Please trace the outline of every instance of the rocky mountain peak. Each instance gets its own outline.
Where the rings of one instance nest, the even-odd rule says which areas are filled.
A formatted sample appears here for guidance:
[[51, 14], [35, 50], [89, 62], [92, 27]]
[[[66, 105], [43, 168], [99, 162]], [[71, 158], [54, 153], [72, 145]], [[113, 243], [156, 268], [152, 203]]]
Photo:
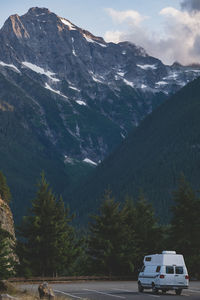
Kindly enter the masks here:
[[50, 10], [47, 8], [33, 7], [29, 9], [27, 13], [27, 15], [37, 15], [35, 16], [42, 15], [47, 15], [51, 14]]
[[[60, 23], [60, 18], [55, 14], [51, 12], [46, 8], [42, 8], [34, 7], [29, 9], [29, 11], [25, 14], [21, 16], [20, 16], [16, 14], [9, 17], [4, 24], [4, 25], [1, 30], [1, 33], [9, 33], [9, 37], [12, 38], [12, 34], [14, 33], [18, 38], [25, 38], [33, 36], [40, 33], [41, 30], [45, 32], [45, 26], [47, 30], [47, 24], [53, 24], [56, 29], [57, 22], [58, 23]], [[52, 28], [50, 25], [50, 29], [52, 30]], [[40, 30], [40, 31], [38, 31], [38, 27]]]
[[19, 15], [15, 14], [16, 15], [11, 15], [6, 21], [4, 24], [4, 25], [1, 30], [1, 32], [12, 37], [14, 36], [18, 38], [26, 38], [29, 36], [26, 30], [26, 29], [23, 24]]
[[[164, 99], [198, 76], [200, 72], [200, 67], [184, 67], [180, 65], [166, 66], [158, 59], [148, 55], [143, 48], [129, 42], [113, 43], [106, 43], [103, 38], [94, 35], [88, 31], [78, 27], [68, 20], [53, 13], [46, 8], [33, 7], [23, 16], [14, 15], [8, 18], [0, 32], [0, 72], [17, 85], [36, 102], [40, 110], [40, 125], [45, 124], [42, 134], [55, 146], [67, 162], [72, 158], [84, 160], [89, 159], [96, 163], [104, 158], [121, 139], [148, 114]], [[59, 121], [55, 129], [51, 124], [53, 117], [44, 119], [48, 112], [45, 113], [41, 96], [47, 93], [51, 97], [59, 100], [56, 106]], [[27, 90], [28, 83], [36, 82], [43, 92], [37, 94], [35, 90], [31, 92]], [[106, 123], [113, 128], [112, 142], [104, 127]], [[37, 132], [36, 121], [33, 119], [33, 128]], [[63, 137], [60, 133], [60, 125], [63, 129]], [[27, 81], [25, 86], [23, 76]], [[95, 122], [98, 115], [99, 121]]]

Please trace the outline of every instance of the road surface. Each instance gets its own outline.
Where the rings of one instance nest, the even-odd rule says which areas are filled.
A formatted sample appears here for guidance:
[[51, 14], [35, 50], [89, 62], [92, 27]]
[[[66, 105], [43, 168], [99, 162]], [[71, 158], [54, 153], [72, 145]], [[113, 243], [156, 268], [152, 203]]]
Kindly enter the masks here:
[[[74, 300], [77, 299], [83, 300], [87, 299], [92, 300], [139, 300], [157, 299], [170, 300], [191, 299], [200, 300], [200, 282], [191, 282], [188, 290], [183, 290], [181, 297], [176, 295], [174, 291], [170, 291], [165, 294], [159, 293], [155, 295], [149, 290], [145, 290], [144, 293], [138, 293], [137, 286], [137, 282], [129, 281], [119, 281], [121, 282], [113, 281], [102, 281], [98, 282], [94, 281], [88, 281], [86, 282], [79, 282], [54, 284], [50, 284], [56, 294], [62, 295]], [[38, 284], [29, 285], [19, 285], [24, 289], [35, 291], [37, 290]]]

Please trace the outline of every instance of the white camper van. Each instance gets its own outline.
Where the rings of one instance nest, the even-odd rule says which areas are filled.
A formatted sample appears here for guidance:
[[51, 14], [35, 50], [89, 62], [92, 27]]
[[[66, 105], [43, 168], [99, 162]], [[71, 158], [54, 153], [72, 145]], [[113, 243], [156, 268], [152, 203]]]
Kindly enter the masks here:
[[163, 251], [162, 254], [158, 254], [148, 255], [144, 257], [144, 265], [141, 270], [139, 274], [138, 281], [138, 288], [139, 292], [143, 292], [144, 289], [152, 289], [153, 292], [156, 293], [160, 290], [164, 293], [170, 290], [175, 290], [176, 294], [180, 295], [183, 289], [187, 289], [189, 284], [189, 278], [186, 266], [185, 265], [184, 259], [182, 255], [178, 254], [174, 251]]

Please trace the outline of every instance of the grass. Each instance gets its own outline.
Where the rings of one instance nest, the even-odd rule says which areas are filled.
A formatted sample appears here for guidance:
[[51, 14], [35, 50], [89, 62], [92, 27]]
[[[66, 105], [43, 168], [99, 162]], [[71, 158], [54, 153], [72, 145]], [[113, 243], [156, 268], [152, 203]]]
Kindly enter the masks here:
[[[27, 289], [22, 290], [15, 284], [10, 283], [6, 281], [1, 281], [0, 280], [1, 291], [0, 289], [0, 294], [7, 294], [12, 296], [19, 300], [40, 300], [39, 295], [37, 290], [25, 290]], [[57, 300], [70, 300], [72, 299], [68, 297], [60, 296], [56, 295], [55, 298], [52, 299]], [[2, 282], [2, 286], [1, 283]]]
[[[12, 295], [12, 296], [18, 298], [16, 299], [25, 300], [38, 300], [40, 299], [37, 291], [33, 292], [28, 291], [24, 290], [25, 291], [18, 291], [17, 293], [13, 294]], [[55, 298], [52, 299], [57, 300], [71, 300], [71, 298], [67, 297], [60, 296], [56, 295]]]

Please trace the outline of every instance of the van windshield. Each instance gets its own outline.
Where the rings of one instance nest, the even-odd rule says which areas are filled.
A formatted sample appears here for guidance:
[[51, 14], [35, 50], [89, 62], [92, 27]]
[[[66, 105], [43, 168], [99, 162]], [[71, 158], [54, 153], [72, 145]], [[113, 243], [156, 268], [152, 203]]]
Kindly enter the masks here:
[[183, 268], [184, 267], [178, 266], [176, 267], [175, 268], [175, 273], [178, 274], [183, 274], [184, 273]]
[[144, 272], [145, 268], [145, 266], [143, 265], [140, 271], [140, 272]]
[[166, 266], [166, 274], [174, 274], [174, 267], [172, 266]]

